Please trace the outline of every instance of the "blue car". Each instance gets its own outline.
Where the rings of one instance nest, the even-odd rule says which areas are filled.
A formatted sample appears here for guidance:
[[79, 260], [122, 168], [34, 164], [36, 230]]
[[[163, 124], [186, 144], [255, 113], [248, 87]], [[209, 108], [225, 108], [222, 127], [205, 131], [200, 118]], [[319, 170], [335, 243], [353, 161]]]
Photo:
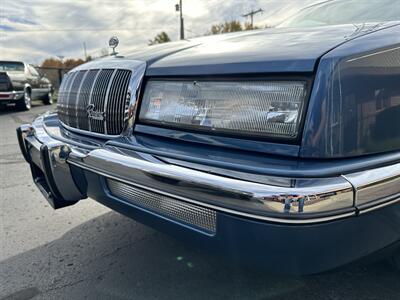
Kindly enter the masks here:
[[60, 89], [56, 113], [48, 113], [16, 129], [21, 151], [29, 165], [36, 185], [55, 209], [71, 205], [89, 197], [136, 220], [194, 245], [221, 255], [233, 263], [252, 264], [269, 271], [300, 274], [310, 274], [327, 271], [378, 254], [390, 256], [399, 262], [400, 230], [400, 0], [363, 1], [355, 0], [333, 0], [308, 7], [274, 28], [211, 36], [148, 47], [126, 55], [116, 55], [79, 66], [65, 75]]

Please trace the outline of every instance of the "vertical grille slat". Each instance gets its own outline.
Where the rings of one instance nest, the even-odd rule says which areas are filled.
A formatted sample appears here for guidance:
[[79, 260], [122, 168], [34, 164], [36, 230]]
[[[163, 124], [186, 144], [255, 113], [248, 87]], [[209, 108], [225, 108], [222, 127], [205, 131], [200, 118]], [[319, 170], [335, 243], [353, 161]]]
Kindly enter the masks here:
[[91, 93], [95, 78], [99, 71], [100, 70], [89, 70], [83, 82], [80, 90], [79, 101], [77, 109], [78, 129], [87, 130], [89, 130], [88, 119], [86, 109], [89, 103], [90, 93]]
[[124, 69], [113, 69], [96, 69], [82, 70], [69, 73], [65, 75], [60, 87], [57, 109], [61, 122], [69, 127], [98, 134], [117, 135], [121, 134], [124, 127], [125, 112], [127, 109], [127, 95], [132, 71]]
[[118, 70], [111, 84], [108, 102], [112, 104], [107, 107], [106, 115], [109, 117], [110, 122], [107, 123], [107, 133], [114, 135], [120, 133], [123, 129], [124, 123], [124, 119], [125, 111], [127, 108], [126, 102], [128, 89], [131, 76], [131, 71], [127, 70]]
[[[113, 129], [114, 118], [113, 120], [112, 110], [113, 112], [115, 108], [115, 102], [114, 100], [116, 92], [116, 86], [113, 81], [110, 88], [109, 99], [109, 103], [110, 103], [107, 109], [106, 113], [109, 119], [108, 125], [107, 128], [107, 132], [111, 133], [111, 132], [115, 131]], [[118, 72], [118, 70], [114, 78], [114, 80], [117, 82], [121, 80], [121, 72]]]
[[121, 77], [119, 81], [115, 83], [115, 94], [114, 92], [115, 97], [113, 100], [113, 109], [110, 113], [111, 115], [111, 119], [114, 120], [110, 123], [112, 127], [112, 132], [114, 132], [117, 130], [118, 126], [115, 121], [116, 119], [116, 110], [119, 105], [120, 99], [123, 92], [123, 90], [120, 85], [121, 85], [124, 79], [125, 72], [121, 71], [120, 74]]
[[66, 122], [68, 122], [69, 125], [70, 123], [70, 111], [71, 107], [70, 100], [71, 91], [76, 78], [79, 72], [74, 72], [73, 75], [70, 76], [70, 81], [69, 79], [68, 84], [66, 87], [65, 96], [64, 115]]
[[69, 74], [65, 75], [60, 86], [58, 97], [58, 106], [57, 108], [60, 120], [63, 120], [64, 118], [64, 107], [65, 103], [64, 98], [65, 90], [67, 83], [69, 79]]
[[115, 98], [119, 99], [118, 98], [117, 92], [118, 94], [118, 84], [117, 86], [116, 82], [121, 82], [123, 74], [122, 72], [118, 72], [117, 75], [117, 77], [115, 83], [113, 81], [112, 88], [112, 94], [111, 92], [112, 98], [110, 102], [112, 103], [111, 108], [107, 113], [109, 116], [110, 120], [109, 124], [109, 128], [106, 130], [109, 132], [114, 132], [116, 127], [115, 122], [114, 114], [113, 113], [117, 107], [116, 104]]
[[63, 95], [65, 87], [66, 82], [68, 77], [68, 75], [65, 75], [60, 85], [59, 91], [58, 94], [57, 109], [60, 120], [62, 119], [62, 111], [63, 99]]
[[[109, 99], [111, 87], [111, 85], [115, 76], [117, 72], [117, 70], [113, 70], [111, 77], [108, 83], [107, 88], [105, 99], [104, 109], [105, 115], [107, 112], [107, 108], [109, 104]], [[108, 134], [107, 127], [107, 122], [104, 122], [104, 130], [105, 134]], [[112, 104], [111, 102], [110, 104]], [[107, 118], [107, 115], [106, 116]]]
[[[105, 103], [107, 89], [113, 70], [111, 69], [102, 69], [95, 83], [93, 94], [91, 102], [94, 106], [98, 112], [103, 112]], [[91, 118], [90, 121], [90, 127], [92, 132], [100, 133], [104, 133], [104, 121]]]
[[77, 125], [77, 120], [76, 116], [77, 112], [77, 104], [79, 89], [81, 85], [82, 81], [83, 78], [86, 72], [87, 71], [79, 71], [75, 77], [68, 95], [68, 116], [69, 126], [74, 127], [76, 128], [78, 124]]
[[67, 119], [67, 109], [68, 105], [67, 100], [69, 91], [73, 80], [75, 75], [75, 73], [69, 73], [65, 78], [65, 85], [63, 85], [62, 92], [59, 94], [61, 94], [60, 109], [60, 115], [61, 121], [65, 122], [69, 121]]
[[[94, 94], [95, 83], [96, 83], [98, 78], [100, 74], [100, 70], [98, 70], [94, 79], [93, 84], [90, 91], [89, 96], [88, 108], [92, 103], [92, 100], [94, 96], [95, 92]], [[88, 115], [87, 108], [85, 108], [85, 109], [87, 113], [87, 118], [86, 118], [88, 126], [88, 131], [92, 131], [91, 127], [91, 123]]]

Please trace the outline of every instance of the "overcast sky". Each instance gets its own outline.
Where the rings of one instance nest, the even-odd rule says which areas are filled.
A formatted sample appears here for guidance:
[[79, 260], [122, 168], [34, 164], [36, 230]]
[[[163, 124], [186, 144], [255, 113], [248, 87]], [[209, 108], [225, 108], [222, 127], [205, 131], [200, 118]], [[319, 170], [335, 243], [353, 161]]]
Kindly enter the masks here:
[[[119, 52], [123, 52], [130, 48], [141, 47], [147, 47], [147, 41], [163, 30], [168, 33], [172, 40], [177, 40], [179, 36], [179, 16], [175, 9], [176, 0], [73, 0], [69, 1], [59, 0], [0, 0], [0, 47], [1, 59], [11, 59], [24, 60], [31, 63], [40, 64], [44, 58], [57, 56], [72, 57], [84, 57], [83, 45], [85, 41], [88, 54], [97, 55], [102, 48], [108, 48], [108, 39], [115, 34], [120, 40]], [[183, 0], [183, 8], [187, 38], [203, 35], [213, 24], [224, 21], [235, 20], [246, 21], [241, 15], [253, 9], [263, 8], [265, 12], [255, 17], [255, 24], [261, 26], [275, 24], [292, 14], [302, 7], [317, 1], [313, 0]]]

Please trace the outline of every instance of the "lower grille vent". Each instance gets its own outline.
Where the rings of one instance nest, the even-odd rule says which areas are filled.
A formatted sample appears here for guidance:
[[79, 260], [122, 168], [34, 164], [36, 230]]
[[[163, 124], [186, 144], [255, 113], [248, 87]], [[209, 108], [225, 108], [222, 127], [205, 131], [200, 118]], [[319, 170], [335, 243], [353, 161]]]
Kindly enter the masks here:
[[192, 226], [208, 233], [216, 233], [216, 211], [191, 204], [157, 193], [137, 188], [111, 179], [107, 179], [107, 184], [111, 194], [121, 199], [175, 221]]

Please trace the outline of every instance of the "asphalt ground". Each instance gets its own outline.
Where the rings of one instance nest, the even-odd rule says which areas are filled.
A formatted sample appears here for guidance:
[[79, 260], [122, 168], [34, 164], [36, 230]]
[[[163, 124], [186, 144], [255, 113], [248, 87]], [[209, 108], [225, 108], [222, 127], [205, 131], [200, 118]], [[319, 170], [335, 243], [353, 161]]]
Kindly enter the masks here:
[[29, 122], [38, 114], [55, 108], [36, 103], [30, 112], [17, 112], [13, 108], [1, 109], [0, 114], [0, 300], [13, 299], [241, 299], [400, 299], [400, 272], [384, 261], [366, 265], [351, 266], [336, 272], [304, 277], [287, 276], [252, 270], [224, 262], [218, 258], [200, 252], [192, 247], [116, 213], [90, 199], [82, 201], [74, 206], [54, 211], [33, 184], [28, 166], [19, 152], [15, 131], [17, 124]]

